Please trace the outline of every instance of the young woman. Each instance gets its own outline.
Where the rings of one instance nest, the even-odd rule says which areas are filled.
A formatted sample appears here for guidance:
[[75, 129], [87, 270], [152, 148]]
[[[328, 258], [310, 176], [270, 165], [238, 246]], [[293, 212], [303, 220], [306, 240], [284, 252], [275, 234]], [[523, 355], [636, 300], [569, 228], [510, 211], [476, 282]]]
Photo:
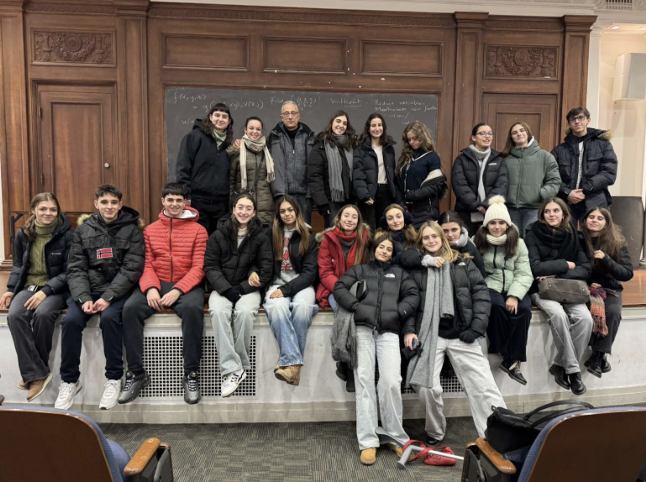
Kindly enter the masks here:
[[467, 229], [464, 225], [463, 219], [454, 211], [450, 210], [441, 214], [438, 220], [438, 224], [442, 227], [443, 231], [449, 242], [451, 248], [459, 252], [470, 256], [484, 278], [486, 274], [484, 262], [480, 253], [469, 237]]
[[435, 150], [434, 144], [431, 133], [427, 126], [419, 121], [414, 121], [406, 126], [403, 133], [403, 149], [397, 164], [396, 171], [408, 211], [412, 214], [415, 228], [419, 228], [424, 222], [430, 219], [436, 219], [439, 215], [439, 202], [447, 193], [446, 177], [441, 173], [441, 161]]
[[401, 255], [402, 266], [411, 272], [420, 290], [420, 303], [416, 318], [407, 320], [403, 328], [405, 346], [412, 349], [414, 340], [418, 340], [421, 350], [409, 362], [406, 385], [413, 385], [421, 400], [426, 407], [426, 421], [427, 445], [437, 445], [444, 437], [446, 430], [446, 420], [443, 413], [442, 389], [440, 383], [440, 374], [445, 355], [449, 357], [458, 378], [467, 395], [477, 431], [480, 437], [484, 437], [487, 417], [491, 414], [491, 407], [505, 407], [505, 403], [493, 378], [487, 358], [476, 340], [486, 333], [491, 304], [487, 285], [470, 258], [452, 249], [440, 226], [436, 222], [430, 221], [423, 224], [420, 229], [416, 248], [407, 251]]
[[324, 219], [326, 228], [332, 227], [337, 211], [350, 201], [352, 196], [353, 153], [355, 132], [350, 123], [348, 114], [343, 111], [337, 111], [332, 115], [323, 131], [319, 135], [312, 149], [308, 159], [308, 183], [313, 202], [317, 207]]
[[209, 235], [216, 230], [219, 218], [228, 212], [229, 200], [229, 171], [230, 165], [227, 149], [233, 142], [233, 121], [228, 107], [222, 103], [217, 103], [210, 110], [206, 119], [195, 119], [193, 128], [182, 140], [177, 158], [176, 171], [176, 179], [185, 189], [188, 205], [198, 210], [200, 217], [198, 222], [206, 228]]
[[580, 222], [580, 229], [583, 235], [588, 252], [592, 254], [592, 273], [588, 281], [590, 287], [594, 325], [590, 344], [593, 350], [591, 357], [586, 362], [587, 370], [595, 376], [600, 377], [612, 369], [606, 358], [606, 354], [611, 354], [612, 346], [617, 333], [621, 319], [623, 282], [629, 281], [633, 276], [633, 267], [624, 237], [619, 227], [613, 222], [611, 214], [606, 208], [597, 207], [591, 209], [586, 212]]
[[377, 235], [380, 236], [388, 233], [394, 242], [397, 254], [393, 258], [393, 262], [397, 263], [398, 257], [403, 251], [415, 245], [417, 238], [417, 234], [413, 225], [412, 226], [413, 219], [410, 213], [403, 208], [398, 204], [391, 204], [385, 209], [384, 214], [379, 221], [380, 228]]
[[[334, 227], [316, 235], [317, 240], [320, 244], [318, 255], [319, 274], [320, 282], [317, 289], [316, 298], [318, 304], [322, 309], [330, 306], [336, 312], [337, 306], [333, 293], [336, 282], [352, 266], [366, 263], [370, 255], [368, 248], [371, 236], [369, 227], [363, 221], [360, 212], [355, 205], [346, 205], [339, 210], [334, 220]], [[337, 376], [346, 382], [346, 391], [355, 392], [353, 372], [346, 364], [339, 362], [337, 366]]]
[[317, 266], [318, 248], [315, 240], [304, 221], [299, 203], [294, 197], [287, 195], [278, 199], [273, 228], [274, 278], [266, 294], [264, 306], [269, 322], [280, 348], [280, 357], [275, 372], [275, 377], [292, 385], [299, 385], [301, 368], [304, 362], [307, 333], [312, 321], [318, 310], [315, 300], [315, 286], [317, 275]]
[[517, 122], [511, 126], [505, 147], [502, 153], [508, 174], [508, 192], [506, 198], [507, 205], [512, 223], [517, 226], [521, 237], [524, 237], [526, 226], [536, 221], [539, 206], [542, 201], [556, 196], [560, 188], [561, 181], [557, 163], [553, 155], [546, 151], [541, 149], [537, 141], [533, 136], [528, 125], [523, 122]]
[[394, 203], [401, 204], [403, 200], [400, 189], [395, 179], [395, 158], [394, 141], [387, 133], [386, 122], [381, 114], [373, 113], [368, 118], [354, 152], [353, 185], [359, 208], [366, 223], [370, 225], [372, 229], [376, 229], [377, 224], [387, 206]]
[[61, 211], [57, 198], [51, 193], [46, 192], [36, 195], [32, 200], [30, 206], [31, 215], [15, 237], [14, 248], [13, 267], [7, 285], [7, 292], [0, 297], [0, 308], [9, 308], [8, 323], [18, 358], [19, 369], [22, 377], [17, 388], [28, 390], [27, 400], [32, 401], [42, 393], [52, 378], [49, 366], [49, 360], [55, 323], [61, 311], [66, 305], [67, 288], [66, 273], [68, 257], [73, 234], [68, 220]]
[[[400, 367], [401, 361], [399, 337], [402, 323], [409, 318], [413, 319], [419, 303], [419, 294], [414, 279], [400, 267], [391, 263], [396, 247], [388, 234], [376, 238], [373, 260], [366, 264], [353, 266], [336, 282], [334, 293], [340, 306], [353, 314], [356, 332], [357, 365], [354, 370], [354, 376], [357, 383], [356, 398], [357, 436], [361, 453], [361, 462], [367, 466], [376, 463], [376, 450], [380, 445], [379, 435], [383, 435], [396, 443], [388, 443], [388, 447], [401, 457], [402, 447], [409, 439], [403, 428]], [[358, 282], [364, 283], [365, 291], [360, 300], [349, 290]], [[379, 368], [379, 379], [375, 393], [375, 361]], [[379, 400], [379, 414], [377, 410], [377, 393]], [[379, 416], [382, 426], [377, 425]]]
[[[544, 201], [539, 208], [538, 220], [527, 228], [525, 240], [529, 253], [530, 263], [533, 275], [538, 280], [550, 277], [578, 280], [587, 280], [591, 272], [591, 264], [585, 249], [580, 248], [577, 233], [570, 221], [571, 217], [567, 205], [559, 198], [551, 198]], [[536, 292], [531, 295], [532, 302], [547, 314], [558, 354], [549, 370], [558, 385], [566, 389], [571, 389], [575, 395], [585, 394], [586, 388], [582, 381], [579, 361], [589, 342], [593, 324], [590, 312], [585, 304], [562, 304], [556, 301], [543, 299]]]
[[230, 191], [232, 198], [241, 193], [248, 193], [253, 196], [258, 207], [257, 218], [264, 224], [270, 227], [273, 223], [275, 210], [273, 197], [270, 183], [275, 179], [274, 164], [266, 143], [266, 139], [263, 133], [263, 123], [258, 117], [250, 117], [245, 122], [244, 135], [239, 147], [232, 146], [228, 152], [231, 160], [230, 179]]
[[241, 194], [233, 201], [233, 214], [226, 217], [208, 241], [205, 256], [204, 269], [209, 283], [213, 289], [209, 299], [209, 311], [219, 355], [220, 367], [223, 378], [221, 392], [223, 398], [232, 395], [239, 385], [246, 377], [250, 364], [248, 355], [253, 322], [261, 303], [261, 291], [271, 280], [273, 268], [273, 255], [270, 240], [265, 233], [262, 225], [257, 218], [255, 200], [250, 194]]
[[460, 152], [453, 165], [451, 182], [456, 198], [455, 210], [464, 221], [470, 236], [473, 236], [482, 223], [488, 203], [488, 199], [495, 195], [507, 196], [508, 186], [507, 169], [500, 153], [491, 148], [493, 137], [492, 129], [488, 124], [480, 123], [473, 127], [471, 138], [471, 145]]
[[485, 281], [488, 287], [492, 305], [488, 329], [489, 343], [488, 347], [489, 353], [497, 353], [503, 357], [501, 368], [514, 380], [523, 385], [528, 384], [521, 372], [521, 363], [526, 361], [526, 349], [528, 333], [531, 317], [531, 302], [527, 294], [533, 282], [533, 278], [526, 245], [519, 235], [517, 227], [513, 224], [502, 196], [493, 196], [486, 212], [483, 224], [476, 233], [474, 242], [483, 258], [486, 272]]

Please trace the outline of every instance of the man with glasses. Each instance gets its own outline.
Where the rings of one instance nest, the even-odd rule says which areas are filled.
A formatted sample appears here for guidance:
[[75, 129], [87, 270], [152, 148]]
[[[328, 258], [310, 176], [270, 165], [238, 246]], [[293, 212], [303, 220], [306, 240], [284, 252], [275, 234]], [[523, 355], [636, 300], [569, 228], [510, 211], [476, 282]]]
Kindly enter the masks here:
[[308, 194], [307, 160], [315, 139], [314, 132], [306, 125], [300, 122], [300, 114], [298, 106], [292, 101], [287, 101], [282, 104], [280, 117], [281, 121], [277, 124], [271, 132], [268, 141], [275, 168], [275, 180], [271, 183], [273, 198], [288, 194], [293, 196], [297, 199], [302, 210], [305, 221], [310, 225], [313, 206], [312, 201]]
[[590, 121], [590, 113], [585, 107], [577, 107], [570, 110], [567, 115], [568, 126], [567, 133], [563, 143], [554, 148], [552, 152], [558, 164], [561, 178], [561, 187], [558, 195], [566, 200], [574, 219], [578, 220], [588, 209], [595, 207], [607, 207], [613, 202], [607, 187], [615, 183], [617, 174], [617, 158], [610, 141], [611, 135], [609, 131], [587, 128]]

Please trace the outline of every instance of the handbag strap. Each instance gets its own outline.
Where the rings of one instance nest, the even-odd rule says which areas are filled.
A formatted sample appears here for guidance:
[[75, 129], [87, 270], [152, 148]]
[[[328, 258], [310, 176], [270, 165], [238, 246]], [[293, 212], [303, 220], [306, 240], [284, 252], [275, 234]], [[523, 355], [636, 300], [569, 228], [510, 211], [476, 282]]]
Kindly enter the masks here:
[[409, 440], [409, 441], [405, 443], [402, 450], [405, 451], [408, 446], [415, 443], [418, 443], [423, 450], [417, 453], [417, 455], [413, 458], [408, 460], [408, 462], [411, 462], [425, 457], [430, 450], [433, 448], [429, 447], [425, 447], [427, 446], [422, 442], [417, 440]]
[[570, 401], [569, 405], [574, 405], [566, 409], [553, 412], [533, 422], [530, 426], [530, 428], [534, 428], [539, 425], [543, 423], [554, 419], [560, 416], [570, 413], [576, 412], [581, 410], [585, 408], [590, 409], [594, 408], [593, 406], [585, 402]]
[[564, 400], [562, 401], [556, 401], [543, 405], [528, 413], [524, 418], [525, 420], [529, 420], [529, 418], [537, 413], [549, 408], [556, 406], [565, 405], [574, 405], [588, 409], [594, 409], [594, 407], [588, 403], [580, 401], [572, 400]]

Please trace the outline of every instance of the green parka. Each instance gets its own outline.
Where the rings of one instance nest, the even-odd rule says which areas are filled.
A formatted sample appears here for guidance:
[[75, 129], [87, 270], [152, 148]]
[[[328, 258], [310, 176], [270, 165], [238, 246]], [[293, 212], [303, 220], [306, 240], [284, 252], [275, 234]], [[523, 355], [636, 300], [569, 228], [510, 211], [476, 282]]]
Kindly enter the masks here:
[[529, 290], [533, 282], [533, 277], [529, 261], [529, 257], [528, 250], [523, 239], [519, 239], [516, 255], [510, 258], [506, 258], [504, 246], [491, 246], [482, 256], [484, 263], [486, 274], [485, 281], [489, 289], [492, 289], [500, 293], [515, 297], [522, 300]]
[[505, 159], [508, 175], [509, 184], [506, 199], [507, 206], [514, 208], [538, 209], [543, 200], [556, 196], [561, 186], [561, 180], [557, 163], [553, 155], [546, 151], [541, 149], [536, 139], [532, 138], [528, 146], [520, 149], [514, 147]]
[[[267, 169], [264, 151], [255, 152], [248, 148], [246, 150], [246, 162], [247, 184], [246, 189], [243, 191], [252, 195], [255, 199], [257, 212], [256, 216], [262, 223], [272, 226], [275, 212], [273, 197], [270, 184], [267, 180]], [[242, 193], [241, 184], [240, 157], [240, 151], [238, 147], [231, 147], [228, 152], [231, 163], [229, 179], [230, 191], [232, 200], [237, 195]]]

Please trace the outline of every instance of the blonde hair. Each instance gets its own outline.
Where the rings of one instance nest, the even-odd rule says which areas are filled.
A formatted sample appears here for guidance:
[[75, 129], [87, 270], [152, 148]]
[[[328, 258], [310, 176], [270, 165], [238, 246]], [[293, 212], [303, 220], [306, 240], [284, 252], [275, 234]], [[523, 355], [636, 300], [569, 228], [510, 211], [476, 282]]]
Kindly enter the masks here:
[[459, 252], [451, 248], [450, 244], [440, 225], [434, 221], [426, 221], [420, 228], [418, 232], [418, 237], [416, 243], [417, 250], [422, 253], [428, 253], [423, 245], [423, 233], [426, 228], [430, 228], [440, 237], [442, 245], [436, 257], [440, 257], [451, 263], [455, 261], [459, 258], [460, 254]]
[[435, 147], [431, 132], [427, 126], [420, 121], [414, 121], [407, 125], [402, 134], [403, 143], [402, 152], [399, 158], [396, 168], [396, 173], [400, 176], [404, 167], [412, 161], [414, 157], [414, 152], [409, 143], [407, 136], [408, 132], [413, 132], [415, 135], [421, 142], [420, 148], [427, 152], [435, 151]]

